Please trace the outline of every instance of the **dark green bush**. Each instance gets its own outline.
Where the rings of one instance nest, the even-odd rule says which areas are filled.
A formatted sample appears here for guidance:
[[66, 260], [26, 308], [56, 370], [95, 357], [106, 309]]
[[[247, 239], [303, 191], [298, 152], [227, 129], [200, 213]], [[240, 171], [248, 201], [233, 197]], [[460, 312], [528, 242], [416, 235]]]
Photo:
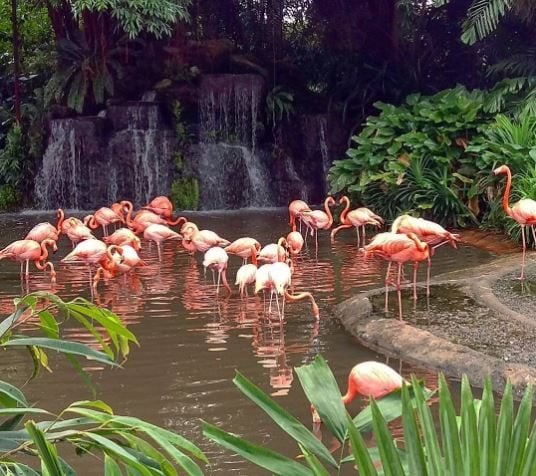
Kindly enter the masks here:
[[479, 91], [468, 92], [464, 87], [459, 86], [428, 97], [417, 94], [409, 95], [401, 107], [377, 102], [374, 106], [381, 111], [379, 115], [369, 117], [362, 131], [352, 138], [353, 144], [348, 150], [346, 159], [335, 161], [329, 175], [333, 193], [344, 191], [354, 195], [362, 202], [391, 220], [400, 213], [413, 211], [425, 216], [433, 217], [444, 224], [467, 224], [476, 220], [475, 200], [479, 191], [479, 167], [474, 157], [466, 152], [467, 145], [480, 134], [491, 118], [483, 109], [483, 93]]

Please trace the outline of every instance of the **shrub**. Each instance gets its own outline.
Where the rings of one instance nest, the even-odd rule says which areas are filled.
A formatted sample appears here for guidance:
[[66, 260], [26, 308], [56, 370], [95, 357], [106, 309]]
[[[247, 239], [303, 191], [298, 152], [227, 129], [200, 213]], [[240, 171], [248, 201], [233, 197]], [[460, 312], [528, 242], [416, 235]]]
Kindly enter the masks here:
[[368, 117], [365, 126], [359, 134], [352, 137], [353, 144], [348, 150], [346, 159], [335, 161], [329, 175], [332, 193], [348, 192], [390, 220], [400, 213], [415, 211], [424, 216], [431, 216], [443, 223], [463, 225], [475, 221], [477, 209], [474, 205], [475, 197], [479, 194], [478, 179], [479, 169], [472, 156], [466, 152], [466, 148], [492, 118], [483, 109], [483, 93], [477, 90], [469, 92], [463, 87], [459, 86], [427, 97], [417, 94], [408, 96], [404, 104], [397, 106], [381, 103], [374, 103], [380, 114]]

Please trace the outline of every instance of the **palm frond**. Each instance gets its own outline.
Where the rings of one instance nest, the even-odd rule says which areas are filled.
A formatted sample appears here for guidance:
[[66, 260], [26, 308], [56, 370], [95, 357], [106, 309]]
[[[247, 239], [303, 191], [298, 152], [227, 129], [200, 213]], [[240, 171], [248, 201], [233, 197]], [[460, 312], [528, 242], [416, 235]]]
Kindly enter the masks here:
[[512, 8], [513, 4], [513, 0], [475, 0], [469, 9], [467, 18], [464, 22], [463, 27], [462, 41], [471, 45], [491, 34], [497, 27], [500, 21]]

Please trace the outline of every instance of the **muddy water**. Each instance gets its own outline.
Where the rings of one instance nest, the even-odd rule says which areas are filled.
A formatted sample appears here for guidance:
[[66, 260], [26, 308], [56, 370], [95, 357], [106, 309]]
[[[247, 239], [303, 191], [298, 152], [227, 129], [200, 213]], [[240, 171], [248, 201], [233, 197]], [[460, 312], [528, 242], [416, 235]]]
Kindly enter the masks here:
[[[319, 352], [328, 360], [341, 386], [345, 387], [346, 374], [354, 364], [369, 359], [386, 360], [382, 357], [356, 344], [329, 316], [331, 307], [361, 290], [379, 286], [386, 266], [380, 260], [370, 259], [365, 262], [361, 254], [356, 253], [355, 234], [346, 230], [339, 233], [335, 244], [330, 244], [328, 233], [321, 233], [318, 254], [311, 247], [297, 262], [293, 280], [296, 291], [312, 291], [322, 312], [318, 322], [313, 318], [308, 303], [293, 303], [286, 306], [284, 324], [265, 315], [260, 298], [240, 299], [236, 294], [229, 298], [217, 298], [210, 274], [204, 277], [201, 255], [191, 256], [177, 243], [165, 244], [162, 263], [158, 262], [155, 247], [144, 242], [142, 256], [149, 265], [131, 274], [100, 286], [94, 302], [110, 308], [125, 320], [138, 337], [141, 347], [132, 349], [131, 356], [122, 370], [102, 370], [96, 365], [91, 366], [99, 397], [111, 404], [117, 413], [135, 415], [174, 430], [195, 441], [205, 450], [212, 463], [211, 471], [223, 474], [264, 474], [204, 440], [200, 434], [200, 419], [205, 420], [291, 456], [298, 452], [266, 416], [237, 391], [231, 382], [238, 369], [304, 422], [310, 422], [308, 407], [292, 368], [308, 362]], [[265, 245], [287, 232], [287, 218], [283, 210], [250, 210], [237, 212], [191, 214], [189, 219], [231, 240], [244, 236], [254, 236]], [[53, 374], [43, 375], [26, 387], [25, 392], [33, 403], [57, 411], [71, 401], [92, 397], [83, 383], [59, 358], [53, 358]], [[70, 249], [70, 243], [62, 237], [58, 251], [53, 259], [58, 271], [57, 293], [64, 299], [81, 295], [89, 298], [86, 268], [60, 265], [59, 261]], [[441, 247], [434, 258], [433, 273], [444, 272], [485, 262], [493, 255], [475, 248], [463, 246], [458, 250]], [[21, 238], [35, 223], [54, 218], [51, 214], [2, 215], [0, 247]], [[3, 316], [10, 311], [12, 299], [21, 294], [18, 263], [2, 261], [0, 265], [0, 311]], [[0, 363], [2, 378], [22, 385], [32, 370], [28, 355], [5, 352]], [[29, 281], [30, 290], [50, 289], [42, 273], [36, 273]], [[229, 270], [230, 282], [241, 262], [240, 258], [231, 257]], [[82, 474], [102, 474], [100, 464], [85, 466]], [[90, 343], [90, 337], [72, 329], [69, 336]], [[402, 371], [407, 374], [413, 370], [404, 364]]]

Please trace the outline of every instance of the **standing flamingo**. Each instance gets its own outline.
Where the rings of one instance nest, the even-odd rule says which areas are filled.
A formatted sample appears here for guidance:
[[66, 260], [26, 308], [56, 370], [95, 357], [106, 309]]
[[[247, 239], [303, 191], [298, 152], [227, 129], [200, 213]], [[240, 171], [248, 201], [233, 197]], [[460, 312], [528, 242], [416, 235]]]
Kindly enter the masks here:
[[[40, 243], [34, 240], [26, 239], [24, 240], [18, 240], [12, 243], [0, 251], [0, 260], [7, 258], [21, 262], [21, 271], [20, 269], [21, 280], [24, 273], [27, 280], [29, 277], [29, 262], [33, 261], [38, 270], [44, 270], [49, 266], [51, 271], [51, 282], [55, 284], [56, 274], [53, 264], [51, 262], [47, 262], [48, 254], [47, 246], [51, 246], [54, 252], [57, 251], [56, 241], [48, 238]], [[26, 263], [26, 269], [25, 274], [23, 270], [24, 263]], [[42, 260], [45, 263], [41, 264]]]
[[84, 221], [85, 224], [89, 226], [93, 230], [102, 227], [104, 236], [108, 236], [108, 232], [107, 227], [112, 224], [119, 223], [124, 223], [125, 221], [124, 217], [120, 213], [116, 213], [113, 209], [106, 207], [101, 207], [93, 214], [88, 216]]
[[257, 261], [256, 254], [258, 250], [255, 246], [252, 246], [251, 253], [252, 263], [248, 264], [244, 264], [237, 270], [235, 284], [239, 286], [240, 297], [243, 297], [245, 292], [246, 296], [248, 296], [247, 286], [255, 282], [256, 278], [257, 269]]
[[244, 237], [238, 239], [234, 241], [229, 245], [224, 248], [227, 253], [239, 256], [243, 259], [243, 264], [247, 263], [248, 258], [258, 253], [261, 247], [260, 243], [256, 239], [248, 237]]
[[149, 210], [166, 219], [171, 219], [173, 211], [173, 206], [171, 202], [168, 197], [164, 196], [158, 196], [151, 200], [149, 204], [143, 207], [143, 209]]
[[288, 207], [289, 213], [289, 224], [292, 231], [296, 231], [296, 219], [300, 220], [300, 233], [301, 231], [301, 225], [302, 221], [299, 215], [301, 211], [311, 211], [310, 207], [305, 201], [301, 200], [294, 200], [290, 202]]
[[39, 242], [49, 239], [57, 241], [59, 237], [59, 230], [55, 226], [48, 222], [43, 222], [35, 225], [28, 233], [25, 237], [26, 240], [31, 240]]
[[97, 239], [92, 233], [90, 229], [76, 218], [70, 218], [64, 221], [63, 227], [66, 231], [67, 237], [71, 240], [73, 247], [82, 241], [86, 240]]
[[143, 232], [148, 225], [153, 224], [157, 224], [173, 226], [181, 225], [187, 221], [185, 217], [179, 217], [174, 220], [170, 218], [163, 218], [156, 213], [148, 209], [143, 209], [136, 213], [136, 216], [132, 220], [133, 204], [129, 201], [121, 201], [126, 211], [126, 216], [125, 221], [128, 227], [134, 231], [134, 233], [139, 234]]
[[280, 237], [277, 243], [272, 243], [264, 246], [259, 252], [257, 258], [260, 261], [271, 263], [273, 263], [281, 261], [285, 261], [287, 255], [285, 247], [287, 244], [285, 237]]
[[457, 248], [457, 243], [459, 240], [459, 235], [453, 234], [449, 232], [440, 225], [432, 221], [413, 217], [409, 215], [403, 215], [396, 218], [391, 227], [391, 232], [406, 234], [413, 233], [421, 240], [431, 246], [428, 259], [427, 278], [427, 295], [429, 295], [429, 289], [431, 266], [431, 257], [436, 248], [446, 243], [450, 243], [453, 248]]
[[350, 205], [350, 201], [347, 196], [343, 196], [339, 201], [339, 204], [346, 203], [345, 207], [342, 212], [340, 218], [341, 225], [333, 229], [331, 233], [331, 240], [334, 240], [336, 233], [342, 229], [356, 227], [357, 239], [357, 245], [360, 246], [360, 228], [362, 228], [363, 242], [364, 246], [366, 237], [365, 232], [365, 225], [372, 225], [378, 227], [382, 226], [384, 224], [384, 220], [367, 208], [362, 207], [349, 211]]
[[192, 242], [198, 252], [204, 252], [213, 247], [225, 247], [230, 245], [231, 243], [210, 230], [199, 230], [197, 226], [191, 222], [186, 222], [181, 228], [181, 233], [185, 239]]
[[531, 226], [534, 240], [536, 244], [536, 235], [534, 229], [534, 225], [536, 225], [536, 201], [525, 198], [520, 200], [511, 206], [509, 204], [510, 190], [511, 192], [512, 177], [511, 172], [508, 166], [502, 165], [493, 171], [495, 175], [503, 174], [507, 174], [507, 183], [503, 197], [503, 208], [507, 215], [521, 225], [523, 251], [522, 260], [521, 274], [519, 279], [524, 280], [524, 273], [526, 253], [526, 242], [525, 229], [526, 225]]
[[[372, 241], [364, 247], [365, 253], [369, 253], [376, 254], [388, 261], [388, 265], [385, 280], [385, 290], [386, 294], [385, 301], [385, 310], [388, 311], [388, 291], [389, 275], [392, 262], [398, 263], [398, 272], [396, 285], [398, 293], [400, 290], [400, 283], [403, 264], [409, 261], [414, 262], [413, 296], [415, 300], [417, 298], [416, 289], [417, 267], [419, 262], [427, 259], [429, 255], [429, 245], [419, 240], [413, 232], [406, 235], [387, 232], [376, 235]], [[400, 293], [399, 295], [399, 304], [400, 302]]]
[[[404, 383], [403, 377], [390, 367], [382, 363], [374, 361], [367, 361], [355, 365], [350, 372], [348, 378], [348, 388], [346, 393], [342, 398], [344, 405], [347, 405], [357, 397], [360, 396], [367, 398], [379, 399], [390, 393], [401, 388]], [[312, 405], [311, 410], [313, 414], [313, 422], [320, 423], [321, 419]]]
[[304, 241], [303, 237], [300, 232], [296, 231], [292, 231], [287, 235], [286, 240], [289, 253], [294, 256], [300, 253], [304, 245]]
[[159, 261], [161, 261], [161, 243], [168, 240], [177, 239], [182, 239], [181, 235], [164, 225], [158, 224], [151, 224], [144, 229], [143, 235], [145, 239], [155, 241], [157, 245], [157, 248]]
[[316, 249], [318, 249], [318, 229], [328, 230], [333, 225], [333, 216], [329, 207], [336, 203], [334, 197], [328, 196], [324, 202], [324, 207], [325, 211], [321, 210], [303, 210], [298, 213], [298, 215], [311, 230], [311, 234], [316, 230], [315, 239]]
[[206, 251], [203, 262], [203, 266], [212, 270], [216, 270], [218, 273], [218, 278], [217, 282], [216, 295], [219, 291], [220, 280], [222, 281], [224, 286], [228, 291], [230, 295], [232, 291], [227, 281], [226, 273], [228, 261], [229, 259], [228, 255], [224, 249], [219, 247], [212, 247]]
[[110, 245], [114, 244], [119, 246], [127, 244], [133, 247], [138, 252], [141, 248], [141, 242], [140, 238], [135, 235], [130, 229], [126, 228], [120, 228], [113, 233], [109, 236], [103, 238], [103, 241]]

